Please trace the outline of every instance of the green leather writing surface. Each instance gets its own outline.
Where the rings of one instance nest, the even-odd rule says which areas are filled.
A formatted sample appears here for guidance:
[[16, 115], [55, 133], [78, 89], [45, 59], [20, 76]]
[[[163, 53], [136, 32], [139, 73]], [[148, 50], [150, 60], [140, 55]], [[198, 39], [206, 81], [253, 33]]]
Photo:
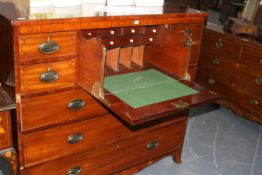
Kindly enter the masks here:
[[172, 78], [165, 75], [154, 69], [143, 71], [130, 73], [105, 77], [104, 88], [106, 89], [132, 107], [136, 108], [156, 103], [177, 98], [194, 94], [199, 92], [177, 81]]

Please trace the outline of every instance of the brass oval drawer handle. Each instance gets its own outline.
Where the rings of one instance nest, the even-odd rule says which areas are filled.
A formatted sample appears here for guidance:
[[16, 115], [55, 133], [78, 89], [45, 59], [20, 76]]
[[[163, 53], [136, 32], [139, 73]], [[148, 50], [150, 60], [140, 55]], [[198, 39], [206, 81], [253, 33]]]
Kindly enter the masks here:
[[224, 46], [222, 38], [219, 38], [217, 42], [215, 44], [216, 47], [219, 48], [225, 47]]
[[41, 44], [40, 45], [39, 49], [42, 54], [50, 54], [54, 53], [60, 49], [59, 45], [54, 41], [53, 41], [48, 37], [47, 41]]
[[48, 71], [42, 73], [39, 78], [41, 82], [46, 83], [51, 83], [56, 81], [57, 79], [58, 81], [59, 75], [56, 71], [50, 70], [50, 68], [48, 68]]
[[220, 64], [220, 60], [218, 59], [212, 59], [212, 64], [216, 65]]
[[188, 39], [183, 42], [184, 46], [189, 47], [193, 46], [192, 45], [192, 39]]
[[256, 84], [258, 85], [262, 85], [262, 77], [258, 77], [260, 78], [256, 78]]
[[76, 144], [80, 142], [84, 139], [84, 135], [81, 133], [78, 133], [68, 136], [67, 142], [69, 143], [67, 144]]
[[250, 102], [251, 105], [255, 106], [259, 105], [259, 102], [255, 99], [251, 99]]
[[152, 141], [147, 144], [147, 148], [148, 150], [152, 150], [156, 149], [159, 145], [160, 143], [157, 141]]
[[216, 83], [214, 79], [210, 78], [209, 80], [208, 78], [208, 82], [210, 85], [214, 85]]
[[76, 100], [72, 100], [72, 101], [68, 103], [68, 108], [71, 110], [78, 110], [85, 106], [85, 101], [82, 99], [74, 99]]
[[76, 175], [81, 173], [82, 169], [80, 166], [75, 166], [77, 167], [74, 167], [67, 171], [66, 175]]

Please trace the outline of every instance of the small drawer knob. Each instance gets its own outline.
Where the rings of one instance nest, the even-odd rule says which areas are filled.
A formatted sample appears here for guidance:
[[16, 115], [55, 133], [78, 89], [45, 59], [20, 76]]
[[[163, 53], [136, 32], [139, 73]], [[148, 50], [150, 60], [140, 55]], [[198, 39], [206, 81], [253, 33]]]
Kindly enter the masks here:
[[39, 78], [41, 82], [46, 83], [51, 83], [56, 81], [57, 79], [58, 81], [59, 75], [56, 71], [54, 71], [49, 68], [48, 67], [48, 71], [42, 73]]
[[209, 80], [208, 78], [208, 82], [210, 85], [214, 85], [216, 83], [214, 79], [210, 78]]
[[110, 45], [114, 45], [114, 41], [110, 41]]
[[212, 59], [212, 64], [216, 65], [220, 64], [220, 60], [218, 59]]
[[183, 43], [185, 47], [191, 47], [192, 45], [192, 39], [188, 39], [183, 42]]
[[216, 48], [223, 48], [224, 47], [223, 40], [222, 38], [219, 38], [217, 42], [215, 44]]
[[39, 49], [39, 51], [43, 54], [50, 54], [54, 53], [59, 50], [60, 47], [59, 46], [56, 42], [52, 40], [48, 37], [47, 41], [40, 44]]
[[92, 33], [90, 32], [89, 31], [88, 36], [92, 36]]
[[135, 41], [132, 39], [130, 39], [130, 43], [133, 43]]
[[80, 142], [84, 139], [84, 135], [81, 133], [78, 133], [68, 136], [67, 140], [68, 144], [76, 144]]
[[131, 29], [131, 33], [135, 33], [135, 29]]
[[255, 106], [259, 105], [259, 102], [255, 99], [251, 99], [250, 102], [251, 105]]
[[159, 145], [159, 142], [157, 141], [152, 141], [147, 144], [147, 148], [148, 150], [152, 150], [156, 149]]
[[116, 31], [112, 30], [111, 29], [110, 34], [114, 35], [116, 33], [114, 32]]
[[68, 108], [71, 110], [78, 110], [84, 107], [85, 105], [85, 101], [82, 99], [74, 99], [76, 100], [72, 100], [72, 101], [68, 103]]
[[262, 77], [258, 77], [257, 79], [256, 77], [256, 84], [258, 85], [262, 85]]
[[82, 169], [80, 166], [75, 166], [77, 167], [74, 167], [67, 171], [66, 175], [76, 175], [81, 173]]
[[156, 29], [152, 29], [152, 32], [155, 33], [158, 31]]
[[149, 41], [152, 42], [153, 42], [154, 39], [153, 38], [149, 38]]

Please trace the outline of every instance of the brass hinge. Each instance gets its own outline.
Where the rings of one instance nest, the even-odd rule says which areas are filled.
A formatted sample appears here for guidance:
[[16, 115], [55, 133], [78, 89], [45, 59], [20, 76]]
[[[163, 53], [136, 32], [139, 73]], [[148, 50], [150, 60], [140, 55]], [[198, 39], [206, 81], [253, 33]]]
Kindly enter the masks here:
[[179, 101], [170, 103], [172, 104], [170, 105], [174, 105], [172, 106], [176, 107], [176, 109], [180, 111], [181, 110], [183, 110], [189, 107], [189, 103], [185, 102], [181, 100]]

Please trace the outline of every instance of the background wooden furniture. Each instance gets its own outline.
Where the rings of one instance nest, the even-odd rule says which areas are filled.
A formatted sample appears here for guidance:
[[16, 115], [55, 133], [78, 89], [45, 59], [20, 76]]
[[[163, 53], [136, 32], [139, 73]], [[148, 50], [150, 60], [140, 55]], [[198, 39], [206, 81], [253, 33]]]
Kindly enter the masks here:
[[[181, 155], [183, 142], [187, 121], [188, 105], [190, 106], [212, 101], [220, 97], [219, 96], [187, 80], [182, 80], [188, 69], [192, 75], [195, 73], [203, 26], [206, 18], [206, 14], [192, 9], [188, 13], [186, 7], [164, 7], [164, 11], [152, 15], [140, 13], [136, 15], [128, 15], [126, 11], [121, 15], [114, 16], [107, 12], [102, 11], [89, 16], [75, 16], [71, 18], [61, 18], [57, 16], [49, 18], [45, 15], [39, 15], [37, 19], [28, 19], [33, 15], [21, 13], [14, 3], [0, 4], [15, 7], [6, 11], [0, 18], [2, 45], [1, 50], [6, 57], [1, 57], [1, 62], [11, 69], [14, 64], [15, 80], [15, 90], [10, 87], [9, 93], [16, 97], [16, 115], [20, 175], [43, 175], [47, 173], [52, 175], [67, 174], [71, 175], [82, 174], [97, 174], [101, 175], [118, 173], [124, 170], [131, 174], [164, 156], [171, 155], [177, 163], [181, 163]], [[172, 78], [177, 76], [170, 73], [176, 72], [180, 63], [183, 68], [179, 77], [181, 82], [199, 91], [198, 95], [183, 97], [187, 104], [173, 105], [169, 102], [164, 103], [156, 108], [141, 108], [139, 112], [158, 119], [132, 126], [122, 119], [122, 115], [116, 115], [107, 104], [99, 102], [99, 87], [92, 84], [91, 89], [85, 88], [88, 92], [84, 91], [82, 87], [87, 87], [80, 83], [99, 81], [104, 75], [105, 67], [101, 66], [106, 61], [108, 66], [117, 68], [118, 64], [114, 64], [119, 52], [119, 48], [113, 49], [107, 53], [107, 59], [102, 59], [101, 45], [110, 47], [116, 44], [127, 53], [129, 49], [124, 47], [126, 43], [141, 42], [149, 44], [156, 39], [162, 40], [157, 29], [165, 26], [168, 33], [175, 34], [180, 30], [189, 39], [179, 44], [188, 46], [187, 52], [179, 52], [170, 54], [167, 58], [175, 58], [176, 54], [189, 53], [191, 43], [194, 56], [190, 61], [193, 66], [188, 68], [189, 58], [174, 63], [179, 65], [167, 70]], [[8, 88], [7, 80], [11, 72], [1, 71], [1, 83]], [[125, 65], [125, 69], [129, 68], [126, 59], [120, 59], [120, 63]], [[136, 31], [145, 31], [145, 38], [141, 33], [132, 38]], [[176, 43], [168, 47], [177, 49]], [[86, 44], [95, 40], [88, 48]], [[87, 72], [91, 76], [82, 76]], [[167, 114], [166, 109], [172, 109]], [[126, 107], [120, 110], [125, 111]]]
[[221, 26], [212, 25], [214, 26], [207, 26], [205, 31], [203, 45], [201, 51], [199, 66], [199, 70], [197, 74], [197, 82], [223, 95], [225, 100], [221, 101], [221, 104], [230, 108], [238, 114], [242, 116], [262, 124], [262, 56], [262, 45], [253, 39], [243, 38], [232, 35], [223, 31]]

